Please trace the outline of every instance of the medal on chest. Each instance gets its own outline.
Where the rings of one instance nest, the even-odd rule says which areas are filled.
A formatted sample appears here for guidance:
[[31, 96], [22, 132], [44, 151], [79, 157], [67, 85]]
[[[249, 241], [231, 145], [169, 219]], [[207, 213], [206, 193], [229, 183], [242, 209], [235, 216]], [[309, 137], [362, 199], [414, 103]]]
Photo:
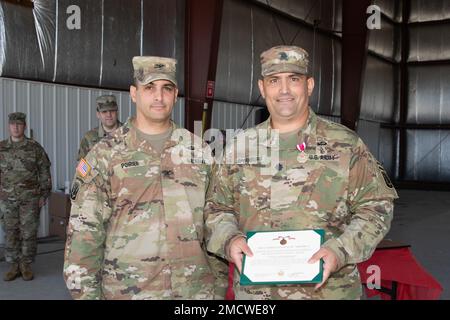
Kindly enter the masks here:
[[299, 153], [297, 157], [298, 162], [301, 163], [306, 163], [308, 159], [308, 156], [305, 151], [306, 149], [306, 143], [304, 142], [301, 144], [299, 144], [296, 146]]

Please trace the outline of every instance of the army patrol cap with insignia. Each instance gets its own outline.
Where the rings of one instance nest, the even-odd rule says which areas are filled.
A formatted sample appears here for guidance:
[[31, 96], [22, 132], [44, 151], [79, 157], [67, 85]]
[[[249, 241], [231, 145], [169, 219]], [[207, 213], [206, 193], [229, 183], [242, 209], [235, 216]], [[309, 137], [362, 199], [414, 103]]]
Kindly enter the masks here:
[[117, 111], [118, 109], [116, 98], [114, 95], [103, 95], [98, 97], [97, 96], [96, 102], [97, 106], [97, 110], [98, 112], [109, 111]]
[[307, 51], [297, 46], [276, 46], [262, 53], [260, 57], [261, 59], [261, 75], [264, 77], [279, 73], [296, 73], [305, 75], [309, 75], [309, 63]]
[[26, 124], [26, 116], [24, 113], [20, 112], [13, 112], [15, 113], [11, 113], [7, 116], [9, 117], [9, 122], [10, 124], [17, 123]]
[[139, 85], [146, 85], [154, 81], [159, 80], [167, 80], [171, 82], [177, 87], [176, 72], [176, 68], [177, 60], [171, 58], [152, 56], [137, 56], [133, 58], [134, 78]]

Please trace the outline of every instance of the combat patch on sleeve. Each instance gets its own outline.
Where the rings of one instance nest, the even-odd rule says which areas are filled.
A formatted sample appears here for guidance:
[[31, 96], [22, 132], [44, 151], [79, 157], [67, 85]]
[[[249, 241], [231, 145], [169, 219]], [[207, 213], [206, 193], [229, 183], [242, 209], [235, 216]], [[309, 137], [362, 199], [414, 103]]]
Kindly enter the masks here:
[[378, 168], [380, 171], [386, 184], [386, 185], [389, 189], [393, 189], [394, 187], [387, 173], [382, 165], [378, 160], [377, 162]]
[[75, 179], [75, 180], [71, 188], [70, 193], [70, 197], [72, 201], [75, 201], [81, 185], [82, 183], [83, 182], [79, 179]]

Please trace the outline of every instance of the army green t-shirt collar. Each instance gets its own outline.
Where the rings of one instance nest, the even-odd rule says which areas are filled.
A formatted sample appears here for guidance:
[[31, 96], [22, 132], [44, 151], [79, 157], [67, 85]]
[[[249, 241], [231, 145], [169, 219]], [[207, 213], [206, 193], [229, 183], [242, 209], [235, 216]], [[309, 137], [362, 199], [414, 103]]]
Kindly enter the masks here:
[[[316, 144], [317, 116], [313, 110], [309, 106], [309, 114], [307, 124], [304, 128], [299, 129], [298, 134], [297, 144], [306, 143], [306, 148], [315, 146]], [[260, 144], [269, 147], [274, 147], [275, 142], [273, 138], [271, 133], [272, 129], [271, 124], [271, 116], [266, 121], [257, 126], [257, 129], [267, 129], [267, 136], [260, 140]], [[293, 145], [292, 148], [296, 148], [296, 145]]]
[[[149, 144], [149, 142], [140, 140], [137, 133], [137, 129], [134, 125], [133, 122], [134, 124], [135, 117], [130, 117], [122, 127], [125, 133], [126, 132], [128, 131], [127, 139], [126, 137], [128, 143], [135, 148], [138, 148], [143, 145]], [[172, 147], [178, 144], [179, 142], [172, 139], [172, 136], [166, 143], [164, 149]], [[179, 125], [178, 127], [171, 119], [172, 132], [177, 129], [179, 129]], [[149, 147], [151, 148], [150, 144]]]

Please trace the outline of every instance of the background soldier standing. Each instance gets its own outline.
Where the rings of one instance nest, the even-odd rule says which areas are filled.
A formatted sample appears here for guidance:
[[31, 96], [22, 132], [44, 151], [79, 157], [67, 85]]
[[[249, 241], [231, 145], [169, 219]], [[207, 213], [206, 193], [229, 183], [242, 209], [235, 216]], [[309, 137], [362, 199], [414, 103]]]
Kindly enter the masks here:
[[0, 215], [3, 215], [3, 227], [6, 235], [5, 256], [7, 263], [11, 264], [11, 268], [4, 276], [4, 281], [10, 281], [21, 275], [24, 280], [33, 280], [33, 274], [31, 264], [34, 260], [37, 249], [37, 237], [40, 209], [44, 206], [52, 188], [50, 169], [51, 164], [45, 151], [39, 143], [24, 136], [26, 125], [26, 114], [19, 112], [9, 114], [9, 126], [10, 138], [0, 142]]
[[[308, 53], [296, 46], [279, 46], [262, 53], [261, 58], [263, 79], [259, 81], [259, 87], [270, 113], [270, 118], [265, 122], [242, 133], [247, 139], [245, 149], [249, 154], [271, 154], [279, 151], [279, 164], [261, 160], [258, 164], [222, 164], [213, 171], [205, 212], [207, 216], [207, 247], [209, 251], [234, 262], [240, 272], [243, 254], [253, 255], [245, 240], [246, 231], [285, 231], [319, 229], [325, 230], [325, 241], [320, 250], [313, 255], [309, 262], [314, 263], [323, 258], [324, 264], [323, 282], [317, 285], [278, 285], [240, 286], [237, 270], [234, 276], [234, 290], [237, 299], [359, 299], [363, 293], [356, 264], [370, 258], [377, 245], [388, 232], [393, 215], [393, 200], [398, 197], [384, 170], [361, 140], [354, 132], [343, 126], [318, 117], [309, 106], [309, 100], [314, 88], [314, 79], [309, 76]], [[279, 144], [276, 140], [273, 130], [279, 130]], [[227, 151], [233, 151], [234, 143], [227, 146]]]
[[136, 104], [136, 118], [131, 118], [119, 129], [100, 141], [79, 164], [71, 192], [72, 204], [65, 254], [64, 273], [66, 284], [72, 296], [77, 299], [205, 299], [224, 298], [227, 266], [222, 262], [223, 281], [218, 287], [204, 245], [204, 217], [203, 212], [206, 189], [209, 182], [210, 164], [194, 163], [176, 164], [173, 158], [174, 150], [183, 150], [190, 153], [200, 151], [195, 157], [202, 159], [203, 141], [188, 131], [177, 127], [170, 119], [178, 94], [176, 78], [176, 60], [162, 57], [135, 57], [133, 61], [135, 84], [129, 87], [131, 98]]
[[86, 156], [93, 146], [109, 133], [119, 128], [122, 124], [118, 119], [118, 107], [115, 95], [103, 95], [96, 98], [97, 110], [97, 117], [100, 122], [99, 126], [87, 132], [81, 140], [78, 155], [78, 161]]

